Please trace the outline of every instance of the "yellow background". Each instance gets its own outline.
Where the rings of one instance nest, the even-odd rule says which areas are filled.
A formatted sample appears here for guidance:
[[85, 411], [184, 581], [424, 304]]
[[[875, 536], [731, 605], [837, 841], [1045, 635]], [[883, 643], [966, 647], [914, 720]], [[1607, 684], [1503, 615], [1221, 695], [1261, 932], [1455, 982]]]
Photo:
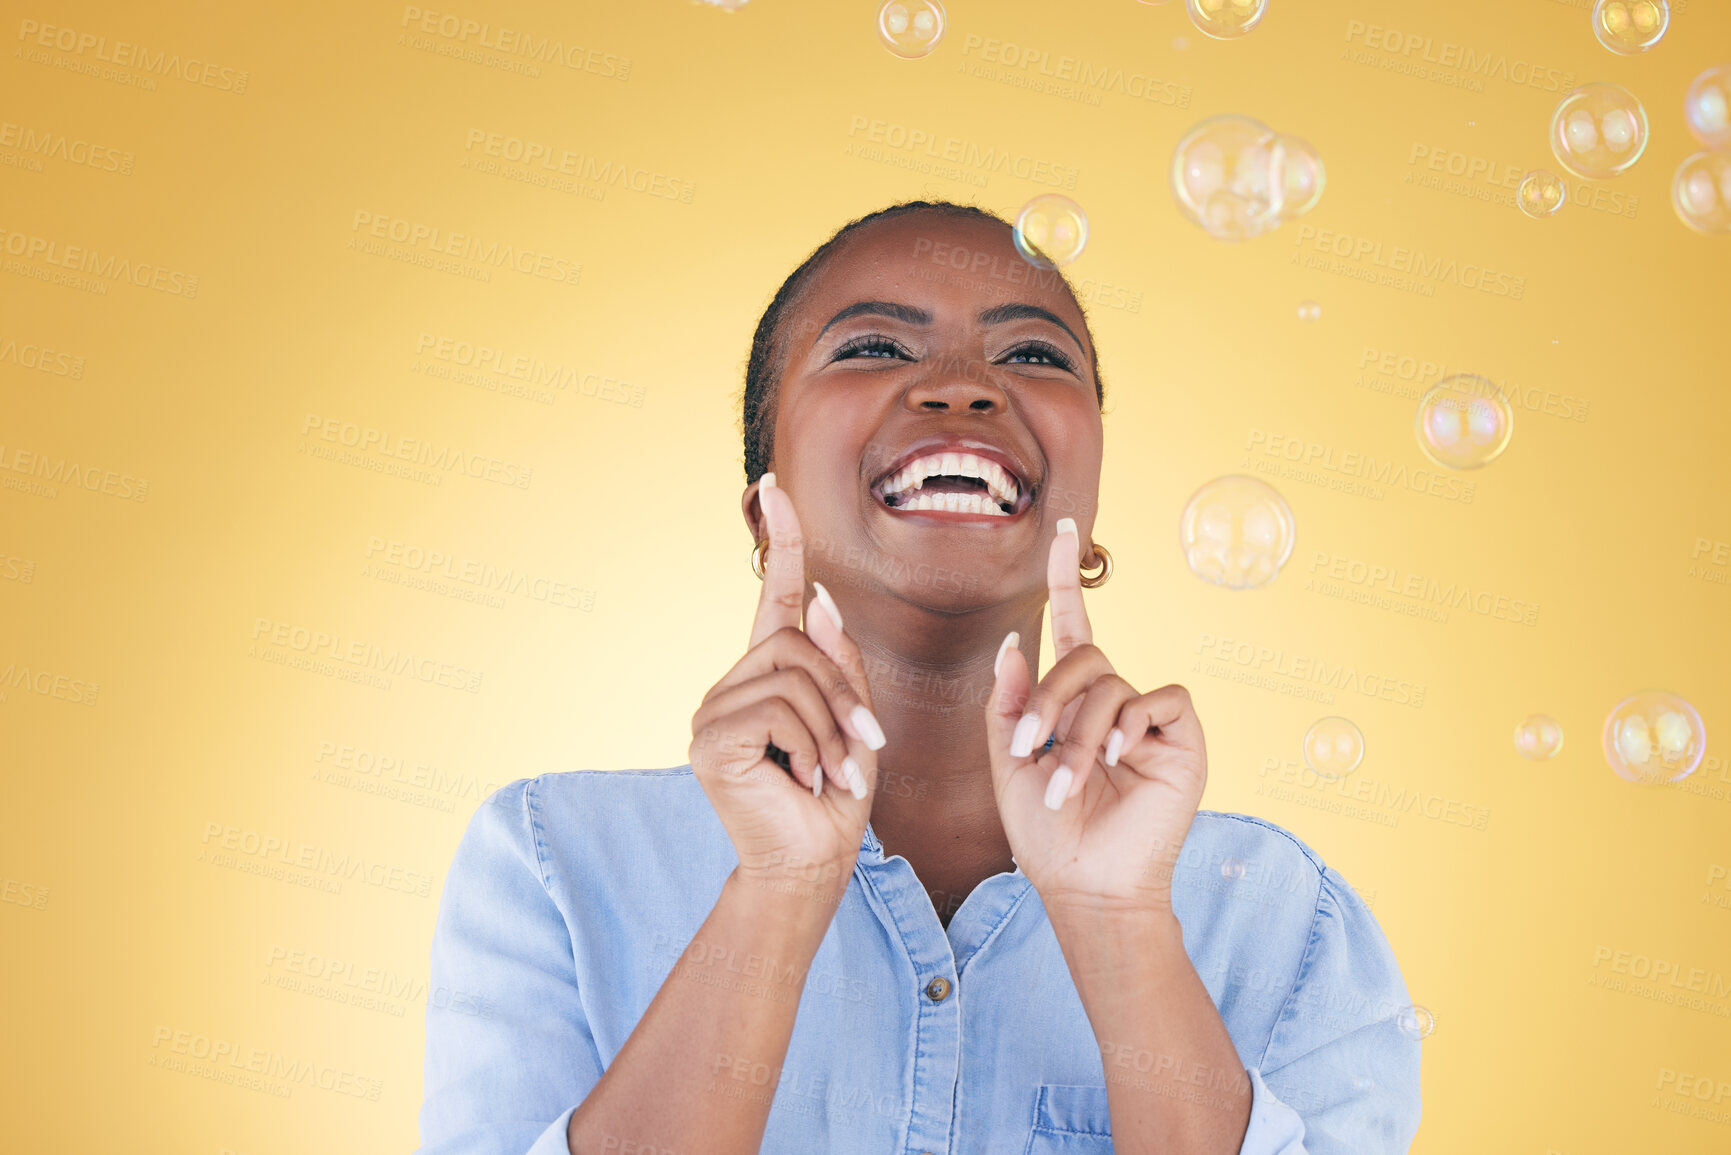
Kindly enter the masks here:
[[[1115, 552], [1118, 576], [1089, 599], [1098, 641], [1135, 684], [1189, 684], [1209, 737], [1208, 808], [1258, 813], [1298, 833], [1367, 896], [1435, 1030], [1425, 1044], [1422, 1152], [1724, 1151], [1731, 1126], [1673, 1111], [1683, 1076], [1731, 1085], [1731, 997], [1678, 1006], [1613, 988], [1615, 951], [1731, 982], [1731, 776], [1725, 752], [1731, 589], [1710, 550], [1731, 539], [1724, 305], [1731, 241], [1687, 231], [1669, 208], [1670, 175], [1689, 152], [1681, 95], [1731, 44], [1731, 10], [1690, 0], [1654, 52], [1616, 57], [1593, 41], [1584, 0], [1276, 0], [1263, 26], [1231, 43], [1196, 33], [1178, 3], [952, 3], [948, 36], [927, 60], [898, 60], [875, 41], [872, 3], [460, 4], [435, 11], [582, 48], [534, 74], [388, 5], [7, 4], [0, 120], [101, 163], [0, 147], [0, 229], [58, 247], [5, 256], [0, 285], [0, 473], [0, 754], [6, 803], [0, 811], [0, 1112], [7, 1150], [285, 1153], [415, 1147], [430, 934], [450, 854], [483, 792], [523, 774], [683, 763], [695, 704], [743, 650], [756, 591], [741, 521], [737, 391], [754, 322], [784, 275], [841, 222], [894, 201], [936, 194], [1014, 214], [1051, 165], [1072, 173], [1093, 237], [1069, 272], [1088, 296], [1109, 396], [1100, 540]], [[1179, 510], [1204, 480], [1257, 465], [1271, 436], [1420, 467], [1411, 396], [1441, 369], [1483, 372], [1524, 398], [1507, 453], [1474, 474], [1471, 503], [1395, 486], [1375, 498], [1303, 479], [1274, 479], [1297, 514], [1298, 548], [1272, 587], [1236, 594], [1193, 578], [1176, 546]], [[1191, 124], [1241, 112], [1312, 141], [1328, 165], [1328, 191], [1309, 217], [1242, 246], [1213, 241], [1179, 217], [1166, 181], [1174, 145]], [[1646, 157], [1546, 222], [1521, 217], [1495, 177], [1553, 164], [1545, 135], [1559, 92], [1509, 80], [1536, 74], [1627, 84], [1652, 118]], [[1638, 788], [1609, 772], [1598, 736], [1610, 706], [1647, 686], [1684, 694], [1709, 728], [1708, 760], [1680, 787]], [[1208, 637], [1321, 658], [1424, 688], [1419, 707], [1341, 691], [1332, 706], [1234, 681], [1197, 662]], [[1438, 622], [1308, 589], [1319, 552], [1537, 605], [1531, 627], [1456, 608]], [[275, 622], [482, 674], [477, 693], [400, 674], [383, 689], [265, 659]], [[581, 265], [576, 285], [470, 260], [447, 272], [368, 251], [356, 214], [404, 220]], [[502, 481], [450, 470], [437, 485], [315, 457], [309, 415], [484, 456]], [[1428, 296], [1307, 262], [1340, 235], [1519, 277], [1521, 299], [1435, 281]], [[1311, 721], [1337, 712], [1364, 729], [1369, 803], [1282, 779]], [[553, 188], [485, 169], [473, 132], [544, 143], [639, 177]], [[1385, 68], [1355, 26], [1374, 24], [1479, 57], [1506, 60], [1497, 76], [1427, 78]], [[496, 349], [571, 373], [541, 401], [495, 389], [509, 374], [441, 375], [440, 339]], [[389, 543], [457, 558], [446, 589], [474, 594], [463, 562], [531, 578], [493, 604], [409, 585]], [[281, 1093], [216, 1080], [183, 1050], [214, 1046], [317, 1074]], [[48, 282], [68, 245], [162, 269], [166, 290], [115, 278]], [[366, 867], [330, 893], [319, 869], [247, 872], [251, 838]], [[1081, 61], [1097, 86], [1028, 87], [1003, 45]], [[1567, 745], [1552, 763], [1518, 758], [1511, 729], [1535, 710], [1561, 720]], [[896, 127], [960, 142], [962, 163], [920, 171]], [[19, 452], [77, 463], [96, 490], [29, 477]], [[1387, 802], [1394, 790], [1457, 813], [1488, 813], [1483, 830]], [[40, 25], [70, 29], [107, 47], [42, 47]], [[1494, 174], [1447, 183], [1476, 157]]]

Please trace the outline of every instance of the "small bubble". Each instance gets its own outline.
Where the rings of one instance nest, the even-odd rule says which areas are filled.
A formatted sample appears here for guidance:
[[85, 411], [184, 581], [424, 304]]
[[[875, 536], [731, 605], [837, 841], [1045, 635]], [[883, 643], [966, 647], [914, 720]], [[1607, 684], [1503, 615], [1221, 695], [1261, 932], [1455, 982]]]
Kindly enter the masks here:
[[1314, 322], [1320, 319], [1322, 312], [1321, 305], [1314, 301], [1307, 300], [1299, 304], [1297, 308], [1297, 318], [1303, 322]]
[[1422, 396], [1415, 415], [1415, 431], [1422, 450], [1435, 463], [1456, 469], [1477, 469], [1496, 459], [1508, 447], [1515, 413], [1505, 394], [1493, 381], [1471, 374], [1458, 374], [1439, 381]]
[[1218, 39], [1234, 39], [1245, 35], [1256, 27], [1266, 15], [1268, 0], [1185, 0], [1186, 11], [1197, 28], [1205, 34]]
[[1553, 114], [1550, 133], [1552, 150], [1557, 160], [1571, 173], [1585, 179], [1607, 179], [1628, 170], [1643, 154], [1648, 138], [1648, 114], [1638, 99], [1626, 89], [1612, 83], [1596, 82], [1577, 87], [1562, 98]]
[[938, 45], [946, 26], [946, 12], [939, 0], [888, 0], [879, 9], [877, 23], [878, 37], [894, 55], [907, 59], [916, 59], [929, 55]]
[[1076, 202], [1060, 194], [1042, 194], [1027, 202], [1016, 216], [1013, 238], [1018, 251], [1031, 264], [1048, 269], [1069, 264], [1080, 256], [1087, 242], [1089, 229], [1086, 215]]
[[1181, 546], [1190, 569], [1203, 580], [1232, 589], [1256, 588], [1270, 583], [1291, 555], [1295, 539], [1295, 523], [1292, 511], [1279, 492], [1262, 480], [1248, 475], [1234, 474], [1217, 478], [1200, 487], [1187, 503], [1181, 517]]
[[1232, 857], [1228, 857], [1223, 860], [1220, 870], [1223, 877], [1234, 880], [1242, 879], [1245, 873], [1245, 864], [1239, 859]]
[[1423, 1006], [1413, 1005], [1405, 1008], [1398, 1013], [1395, 1020], [1397, 1028], [1405, 1035], [1414, 1039], [1425, 1039], [1435, 1030], [1435, 1015]]
[[1685, 117], [1692, 134], [1708, 149], [1731, 146], [1731, 64], [1722, 64], [1703, 71], [1692, 83], [1685, 97]]
[[1362, 762], [1364, 751], [1364, 738], [1361, 730], [1349, 719], [1337, 716], [1321, 718], [1311, 726], [1305, 735], [1303, 749], [1305, 762], [1319, 778], [1332, 780], [1342, 778], [1354, 771]]
[[1353, 1084], [1355, 1090], [1366, 1091], [1373, 1089], [1375, 1085], [1374, 1079], [1363, 1075], [1354, 1077]]
[[1674, 209], [1686, 225], [1702, 233], [1731, 233], [1731, 152], [1701, 152], [1687, 158], [1680, 165], [1673, 180], [1672, 199]]
[[1591, 13], [1594, 35], [1605, 48], [1622, 55], [1634, 55], [1648, 50], [1658, 43], [1668, 29], [1669, 11], [1666, 0], [1597, 0]]
[[1559, 753], [1563, 744], [1563, 733], [1560, 724], [1552, 717], [1541, 714], [1532, 714], [1518, 724], [1514, 732], [1514, 741], [1517, 751], [1525, 758], [1535, 761], [1549, 760]]
[[1174, 38], [1171, 46], [1177, 51], [1186, 51], [1190, 45], [1189, 39], [1183, 36], [1179, 36]]
[[697, 2], [702, 3], [728, 11], [737, 11], [746, 4], [749, 0], [694, 0]]
[[1566, 186], [1560, 177], [1549, 170], [1539, 169], [1528, 172], [1518, 186], [1516, 199], [1521, 211], [1532, 218], [1541, 219], [1554, 215], [1566, 202]]
[[1603, 735], [1604, 754], [1613, 771], [1626, 780], [1642, 784], [1664, 784], [1681, 780], [1696, 769], [1705, 751], [1704, 725], [1696, 709], [1683, 697], [1669, 692], [1649, 690], [1633, 695], [1617, 705], [1608, 715]]
[[1284, 181], [1275, 182], [1277, 135], [1263, 123], [1245, 116], [1221, 115], [1203, 120], [1181, 139], [1175, 150], [1171, 176], [1174, 195], [1184, 215], [1219, 240], [1239, 241], [1259, 236], [1279, 226], [1284, 199]]

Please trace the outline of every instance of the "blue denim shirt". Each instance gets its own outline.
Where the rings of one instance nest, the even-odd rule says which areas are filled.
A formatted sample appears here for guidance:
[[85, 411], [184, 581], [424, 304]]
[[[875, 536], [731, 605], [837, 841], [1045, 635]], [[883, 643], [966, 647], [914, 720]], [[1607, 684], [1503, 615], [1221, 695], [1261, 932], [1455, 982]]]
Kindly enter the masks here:
[[[690, 766], [662, 770], [557, 772], [503, 786], [472, 817], [446, 879], [432, 947], [429, 1011], [420, 1151], [426, 1155], [566, 1155], [568, 1119], [611, 1063], [715, 903], [738, 858]], [[1020, 868], [984, 879], [944, 925], [906, 858], [886, 856], [868, 824], [853, 875], [807, 974], [782, 1071], [718, 1070], [744, 1093], [774, 1092], [761, 1152], [771, 1155], [1105, 1155], [1112, 1150], [1106, 1065], [1038, 894]], [[1419, 1040], [1400, 1028], [1409, 1000], [1396, 960], [1375, 919], [1346, 881], [1289, 832], [1252, 816], [1199, 811], [1173, 874], [1173, 903], [1188, 955], [1218, 1008], [1251, 1082], [1253, 1107], [1242, 1155], [1373, 1155], [1407, 1151], [1420, 1119]], [[1116, 1051], [1112, 1079], [1153, 1079], [1149, 1058]], [[753, 960], [739, 959], [740, 981], [750, 981]]]

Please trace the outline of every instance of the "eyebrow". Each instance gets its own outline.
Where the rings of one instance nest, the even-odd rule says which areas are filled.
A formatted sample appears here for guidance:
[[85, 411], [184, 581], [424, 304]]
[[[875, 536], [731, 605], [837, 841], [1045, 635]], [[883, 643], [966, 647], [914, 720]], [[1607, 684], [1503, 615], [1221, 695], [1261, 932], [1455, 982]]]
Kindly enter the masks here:
[[[845, 320], [862, 315], [876, 315], [885, 316], [913, 325], [929, 325], [933, 319], [931, 312], [908, 305], [883, 301], [861, 301], [843, 308], [826, 323], [817, 335], [819, 340], [828, 329]], [[1008, 303], [982, 310], [977, 319], [982, 325], [994, 325], [1013, 320], [1032, 319], [1047, 321], [1063, 329], [1085, 351], [1088, 347], [1062, 319], [1047, 309], [1030, 304]]]

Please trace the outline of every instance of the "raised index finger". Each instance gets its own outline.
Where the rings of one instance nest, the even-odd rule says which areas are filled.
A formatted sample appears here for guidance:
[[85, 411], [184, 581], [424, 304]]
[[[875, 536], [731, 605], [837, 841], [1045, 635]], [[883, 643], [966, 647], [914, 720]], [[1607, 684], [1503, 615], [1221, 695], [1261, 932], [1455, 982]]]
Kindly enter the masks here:
[[774, 474], [766, 471], [759, 483], [758, 498], [768, 530], [770, 544], [765, 559], [765, 576], [748, 648], [754, 647], [778, 630], [788, 626], [800, 628], [804, 599], [803, 540], [798, 520], [790, 499], [776, 484]]
[[1049, 601], [1056, 659], [1061, 660], [1075, 647], [1092, 643], [1091, 628], [1083, 601], [1080, 582], [1080, 551], [1079, 536], [1075, 521], [1070, 518], [1061, 518], [1057, 525], [1057, 533], [1050, 550], [1048, 568]]

